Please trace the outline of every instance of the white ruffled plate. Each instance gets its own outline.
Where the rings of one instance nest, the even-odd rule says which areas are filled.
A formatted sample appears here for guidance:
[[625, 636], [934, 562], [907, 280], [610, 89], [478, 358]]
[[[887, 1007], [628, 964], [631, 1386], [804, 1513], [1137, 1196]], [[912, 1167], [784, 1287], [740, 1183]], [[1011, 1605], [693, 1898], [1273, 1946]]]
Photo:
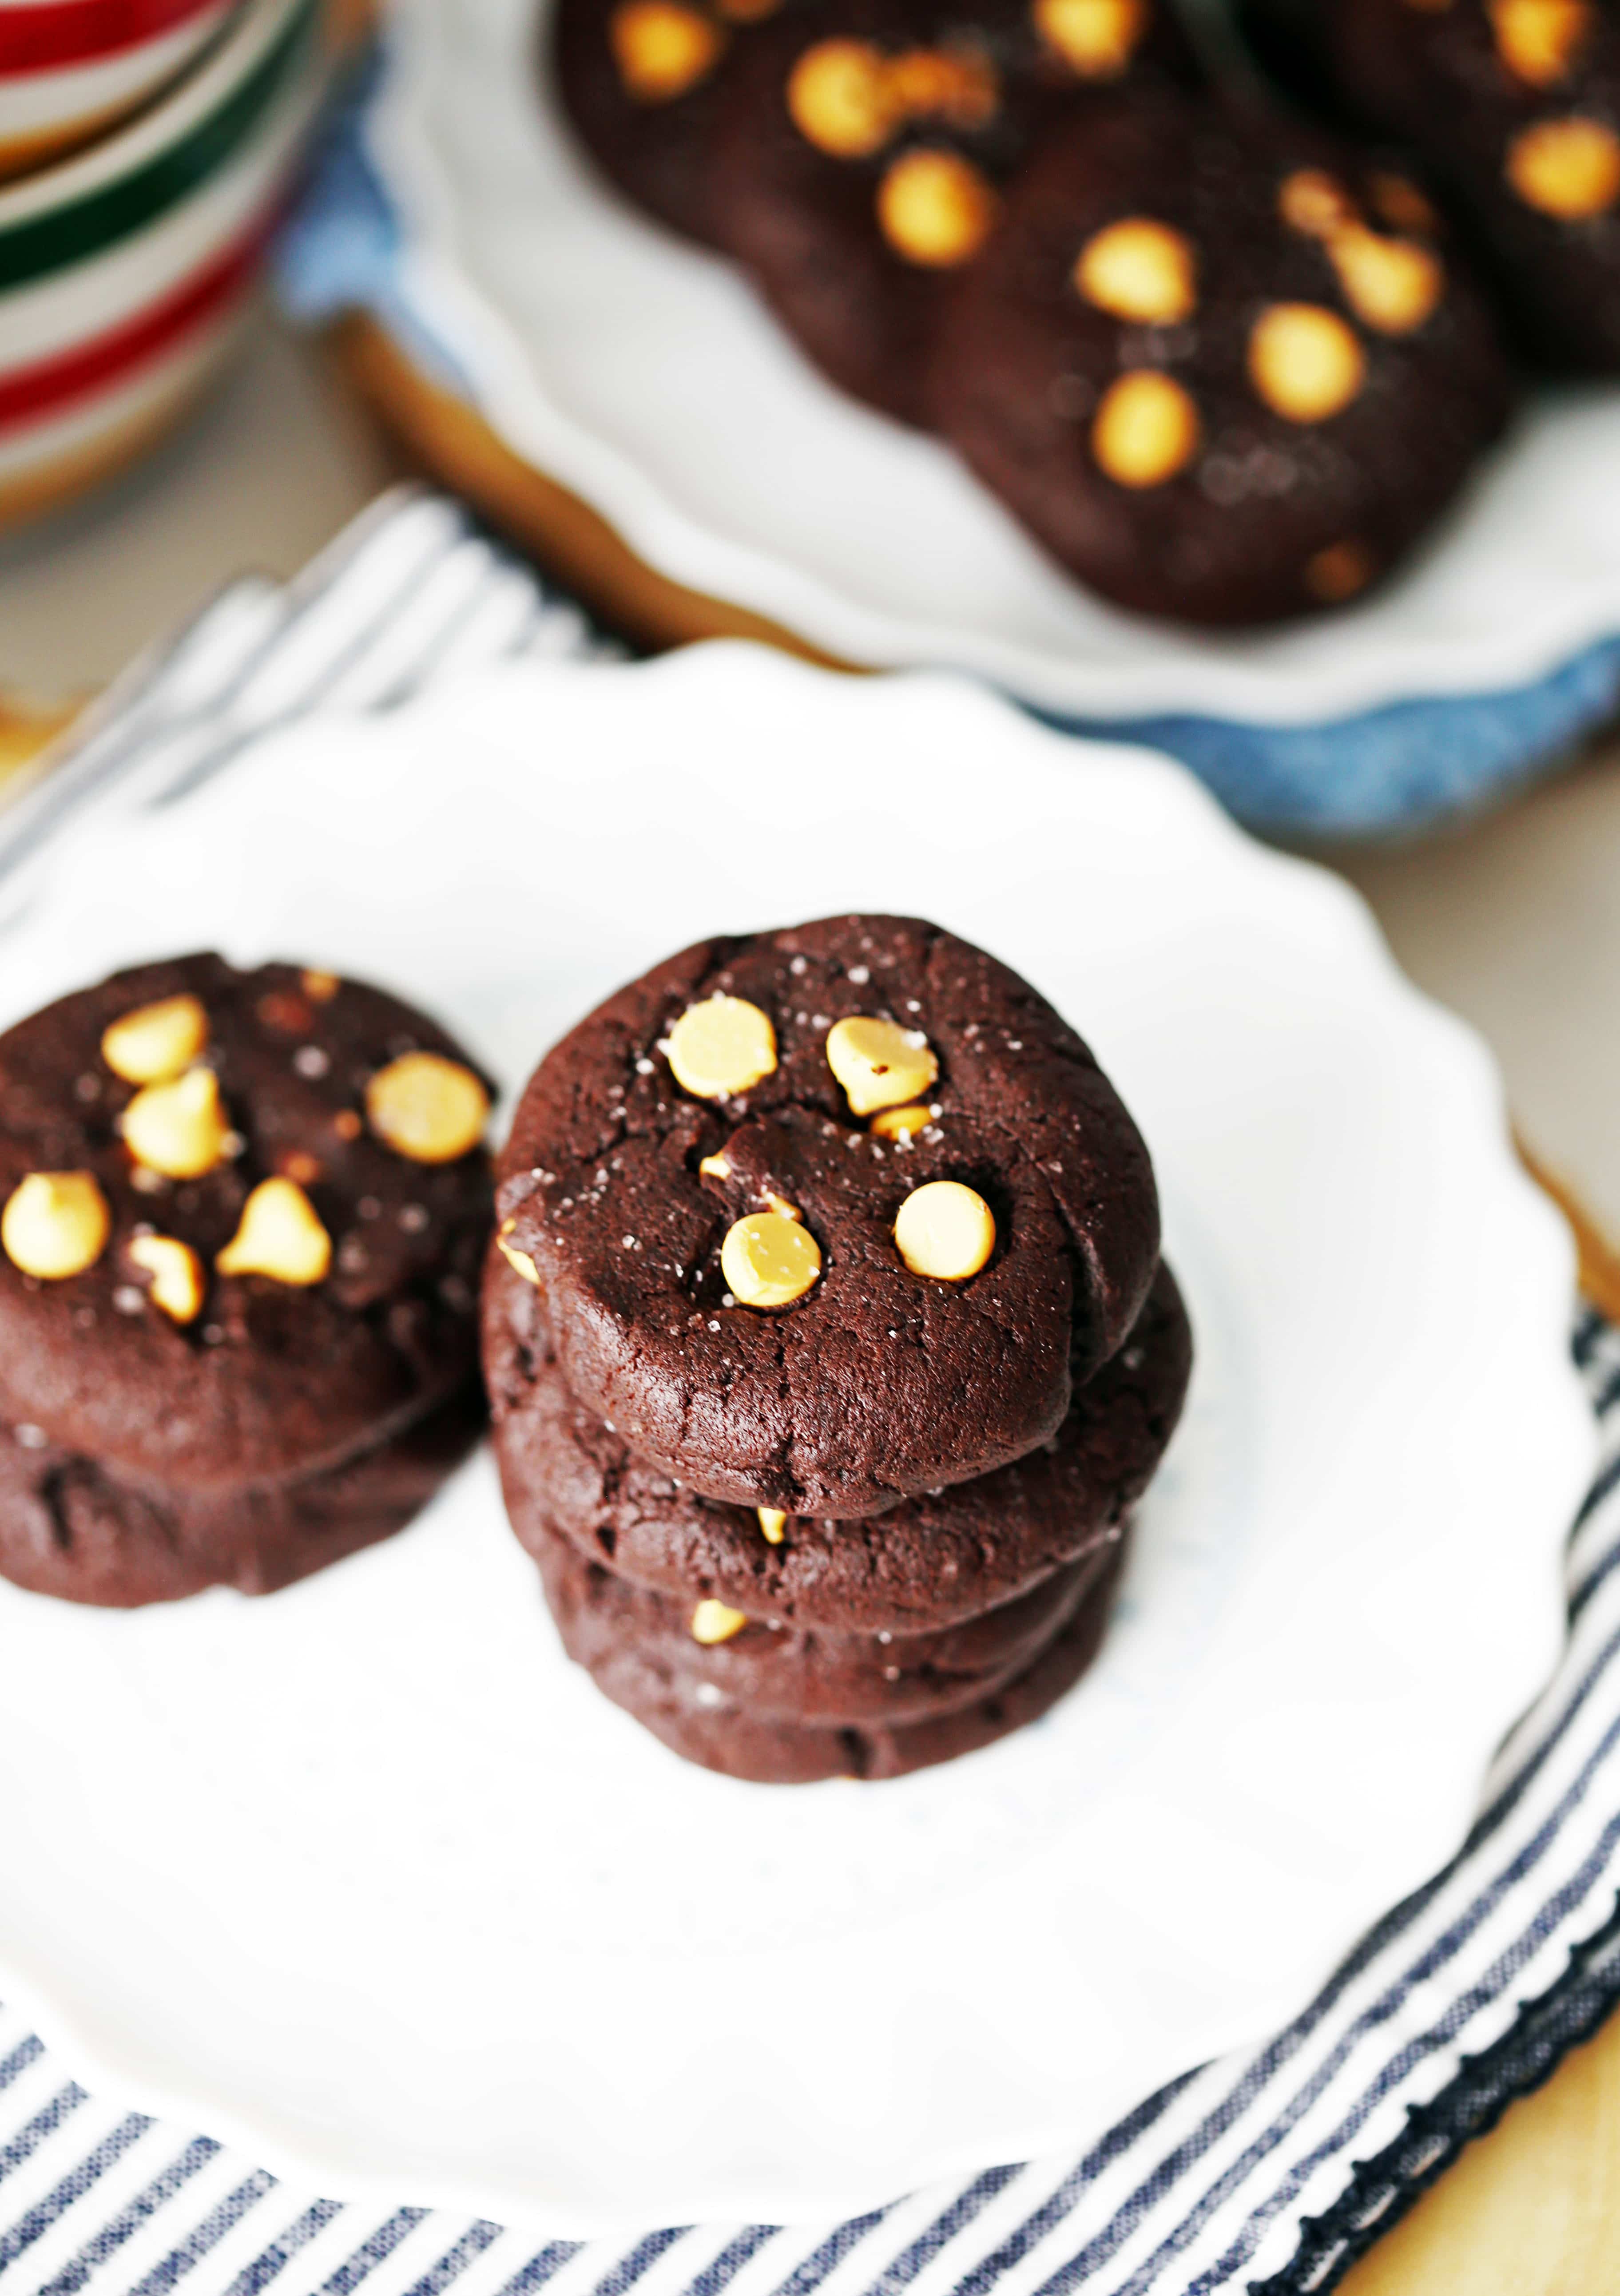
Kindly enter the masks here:
[[266, 1602], [220, 1594], [138, 1614], [95, 1613], [0, 1588], [0, 1985], [99, 2088], [217, 2134], [321, 2191], [415, 2200], [573, 2234], [621, 2224], [836, 2217], [940, 2175], [1081, 2143], [1168, 2078], [1286, 2018], [1359, 1931], [1456, 1846], [1493, 1746], [1549, 1669], [1559, 1639], [1557, 1552], [1592, 1458], [1593, 1426], [1567, 1357], [1569, 1242], [1511, 1160], [1494, 1073], [1475, 1038], [1407, 988], [1341, 884], [1248, 843], [1180, 771], [1147, 754], [1065, 742], [958, 681], [838, 679], [748, 648], [714, 647], [636, 668], [527, 667], [451, 686], [385, 720], [306, 722], [163, 814], [67, 845], [5, 952], [0, 1023], [124, 960], [211, 944], [248, 960], [278, 952], [374, 977], [432, 1006], [514, 1086], [554, 1035], [614, 983], [696, 935], [861, 906], [928, 912], [1027, 972], [1095, 1042], [1152, 1143], [1200, 1349], [1189, 1414], [1147, 1505], [1116, 1621], [1096, 1669], [1044, 1724], [958, 1764], [880, 1787], [751, 1788], [682, 1766], [564, 1661], [481, 1458], [403, 1536]]

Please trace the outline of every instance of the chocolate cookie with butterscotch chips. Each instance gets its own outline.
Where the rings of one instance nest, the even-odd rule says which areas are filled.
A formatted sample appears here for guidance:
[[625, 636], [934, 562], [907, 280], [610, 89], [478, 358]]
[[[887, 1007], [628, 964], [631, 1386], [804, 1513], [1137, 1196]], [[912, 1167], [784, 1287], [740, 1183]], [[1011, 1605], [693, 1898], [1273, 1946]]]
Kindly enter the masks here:
[[935, 421], [980, 476], [1062, 565], [1113, 602], [1194, 623], [1243, 625], [1282, 619], [1357, 597], [1390, 571], [1451, 500], [1508, 418], [1513, 390], [1489, 306], [1418, 184], [1308, 127], [1205, 97], [1159, 94], [1095, 113], [1085, 136], [1057, 136], [1033, 159], [1009, 196], [995, 238], [952, 294], [939, 331], [930, 379]]
[[640, 1457], [711, 1498], [827, 1519], [875, 1515], [904, 1499], [1004, 1467], [1058, 1432], [1076, 1390], [1122, 1347], [1141, 1312], [1158, 1262], [1158, 1214], [1151, 1163], [1135, 1125], [1081, 1039], [1033, 988], [986, 953], [920, 920], [858, 915], [694, 946], [610, 997], [547, 1055], [524, 1092], [500, 1166], [498, 1236], [512, 1264], [540, 1287], [564, 1384]]
[[[1056, 1618], [1036, 1650], [1017, 1670], [960, 1704], [954, 1700], [909, 1720], [874, 1715], [852, 1723], [781, 1718], [733, 1700], [731, 1683], [695, 1668], [679, 1654], [672, 1618], [647, 1635], [628, 1630], [642, 1623], [634, 1590], [586, 1562], [571, 1548], [560, 1546], [549, 1558], [546, 1590], [567, 1648], [588, 1668], [597, 1688], [683, 1758], [734, 1777], [766, 1784], [807, 1784], [835, 1777], [876, 1780], [897, 1777], [978, 1751], [1040, 1718], [1072, 1688], [1097, 1657], [1111, 1611], [1126, 1545], [1117, 1540], [1091, 1566], [1080, 1566], [1055, 1605]], [[750, 1677], [769, 1666], [762, 1652]]]
[[923, 363], [949, 282], [976, 255], [993, 226], [1007, 182], [1040, 132], [1067, 119], [1082, 135], [1084, 101], [1098, 89], [1132, 90], [1196, 70], [1192, 53], [1163, 0], [826, 0], [826, 5], [781, 20], [752, 40], [726, 82], [711, 170], [719, 234], [803, 350], [846, 392], [912, 424], [926, 421]]
[[476, 1286], [491, 1222], [488, 1085], [442, 1029], [384, 991], [316, 969], [274, 963], [246, 972], [204, 954], [143, 966], [65, 997], [0, 1036], [0, 1572], [39, 1591], [120, 1607], [182, 1595], [215, 1583], [266, 1592], [401, 1527], [475, 1440], [483, 1418], [476, 1357]]
[[1068, 1567], [1098, 1557], [1113, 1543], [1155, 1470], [1180, 1416], [1191, 1365], [1191, 1330], [1173, 1277], [1163, 1264], [1128, 1341], [1077, 1393], [1056, 1435], [1030, 1453], [985, 1476], [923, 1494], [865, 1521], [836, 1521], [724, 1505], [637, 1457], [620, 1434], [578, 1404], [563, 1383], [540, 1292], [498, 1259], [487, 1281], [484, 1358], [504, 1497], [514, 1534], [538, 1561], [558, 1538], [620, 1577], [685, 1605], [708, 1601], [748, 1619], [835, 1639], [885, 1635], [909, 1641], [1000, 1611]]
[[1563, 368], [1605, 373], [1620, 371], [1620, 7], [1612, 0], [1450, 0], [1440, 8], [1407, 0], [1326, 0], [1307, 9], [1272, 0], [1250, 9], [1268, 47], [1346, 117], [1415, 151], [1467, 222], [1524, 348], [1536, 359]]
[[736, 1708], [756, 1719], [805, 1726], [900, 1726], [953, 1714], [991, 1695], [1035, 1661], [1107, 1565], [1114, 1541], [1054, 1571], [1018, 1598], [958, 1625], [914, 1634], [841, 1635], [736, 1611], [714, 1599], [682, 1600], [634, 1584], [567, 1542], [541, 1534], [533, 1546], [549, 1606], [570, 1657], [594, 1673], [631, 1648], [697, 1709]]
[[804, 14], [814, 0], [559, 0], [545, 24], [542, 61], [572, 126], [601, 172], [637, 207], [689, 239], [718, 245], [710, 165], [724, 87], [753, 30], [786, 6]]

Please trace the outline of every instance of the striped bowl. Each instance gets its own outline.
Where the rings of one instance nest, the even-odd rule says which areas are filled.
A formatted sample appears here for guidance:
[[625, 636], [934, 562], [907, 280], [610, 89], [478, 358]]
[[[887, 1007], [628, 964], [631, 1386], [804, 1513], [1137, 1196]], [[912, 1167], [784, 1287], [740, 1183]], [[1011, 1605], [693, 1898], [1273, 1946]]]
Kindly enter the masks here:
[[329, 74], [324, 0], [244, 0], [225, 37], [191, 75], [136, 119], [91, 148], [0, 189], [0, 524], [13, 522], [62, 501], [133, 457], [177, 415], [218, 365], [243, 316], [267, 241], [284, 209]]
[[237, 0], [0, 0], [0, 179], [39, 165], [104, 132], [182, 73], [225, 23]]

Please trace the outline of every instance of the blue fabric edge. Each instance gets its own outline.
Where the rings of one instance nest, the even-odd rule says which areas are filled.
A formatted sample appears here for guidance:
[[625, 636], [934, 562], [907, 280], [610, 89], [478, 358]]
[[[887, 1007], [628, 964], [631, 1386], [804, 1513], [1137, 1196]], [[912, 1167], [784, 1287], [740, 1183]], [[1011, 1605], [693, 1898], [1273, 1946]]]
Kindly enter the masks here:
[[1030, 713], [1063, 733], [1139, 742], [1165, 750], [1192, 770], [1234, 815], [1254, 827], [1280, 832], [1333, 835], [1412, 831], [1476, 812], [1561, 765], [1620, 707], [1620, 637], [1601, 640], [1539, 682], [1485, 693], [1406, 700], [1341, 718], [1295, 726], [1268, 726], [1189, 715], [1103, 720], [1081, 719], [1036, 709]]
[[[1044, 725], [1073, 736], [1142, 743], [1170, 754], [1191, 770], [1239, 820], [1271, 833], [1329, 837], [1409, 833], [1480, 810], [1566, 762], [1584, 740], [1620, 709], [1620, 634], [1593, 644], [1549, 676], [1514, 688], [1481, 693], [1415, 698], [1304, 726], [1265, 726], [1192, 713], [1092, 718], [1045, 709], [1009, 696]], [[369, 310], [434, 381], [472, 401], [473, 381], [444, 342], [424, 327], [403, 279], [405, 230], [366, 145], [367, 114], [388, 68], [385, 35], [358, 61], [336, 100], [302, 200], [281, 237], [273, 270], [282, 306], [297, 324], [317, 327], [357, 308]]]

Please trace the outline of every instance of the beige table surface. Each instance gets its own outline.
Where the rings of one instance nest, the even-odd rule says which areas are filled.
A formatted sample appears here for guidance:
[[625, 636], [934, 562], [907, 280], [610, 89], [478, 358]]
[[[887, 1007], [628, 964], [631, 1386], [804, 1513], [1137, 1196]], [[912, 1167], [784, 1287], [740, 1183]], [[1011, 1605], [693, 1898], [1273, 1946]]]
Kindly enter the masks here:
[[[0, 546], [0, 691], [63, 704], [99, 686], [234, 573], [292, 574], [398, 472], [392, 455], [326, 362], [265, 317], [232, 378], [158, 459], [95, 501]], [[1479, 824], [1402, 848], [1337, 852], [1333, 860], [1370, 900], [1400, 960], [1416, 981], [1476, 1023], [1495, 1048], [1525, 1141], [1620, 1238], [1620, 739], [1550, 786]], [[1539, 2095], [1518, 2105], [1343, 2284], [1353, 2296], [1575, 2296], [1620, 2288], [1620, 2018]]]

